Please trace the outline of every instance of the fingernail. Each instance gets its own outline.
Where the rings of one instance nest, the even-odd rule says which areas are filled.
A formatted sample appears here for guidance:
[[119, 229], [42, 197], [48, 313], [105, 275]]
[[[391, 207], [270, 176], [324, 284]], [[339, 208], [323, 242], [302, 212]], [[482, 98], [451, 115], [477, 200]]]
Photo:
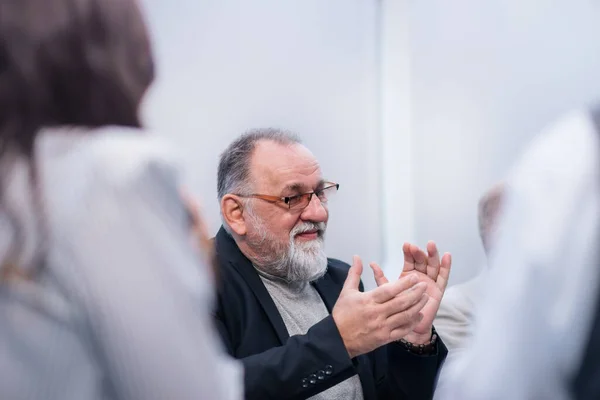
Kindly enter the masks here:
[[418, 282], [418, 278], [414, 275], [411, 275], [409, 279], [409, 283], [413, 285], [417, 283]]

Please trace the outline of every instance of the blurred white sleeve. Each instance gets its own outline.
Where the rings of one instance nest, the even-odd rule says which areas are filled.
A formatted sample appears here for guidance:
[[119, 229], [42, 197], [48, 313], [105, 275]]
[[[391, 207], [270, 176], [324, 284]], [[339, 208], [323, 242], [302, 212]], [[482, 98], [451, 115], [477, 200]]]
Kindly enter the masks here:
[[179, 399], [243, 399], [243, 367], [223, 352], [210, 315], [213, 291], [206, 267], [197, 257], [189, 241], [189, 222], [180, 197], [176, 172], [168, 162], [154, 157], [122, 163], [122, 169], [109, 163], [120, 163], [119, 153], [116, 158], [107, 156], [100, 160], [87, 178], [86, 188], [79, 203], [73, 207], [70, 227], [63, 233], [59, 264], [70, 264], [70, 273], [77, 276], [78, 292], [87, 320], [84, 325], [89, 329], [104, 371], [117, 397], [123, 399]]
[[569, 380], [577, 367], [589, 332], [591, 314], [597, 301], [599, 277], [597, 253], [599, 222], [600, 143], [588, 117], [582, 113], [573, 113], [536, 140], [508, 181], [505, 211], [497, 237], [485, 299], [476, 314], [476, 328], [471, 347], [456, 362], [445, 367], [443, 383], [438, 389], [435, 399], [477, 400], [510, 399], [568, 399]]

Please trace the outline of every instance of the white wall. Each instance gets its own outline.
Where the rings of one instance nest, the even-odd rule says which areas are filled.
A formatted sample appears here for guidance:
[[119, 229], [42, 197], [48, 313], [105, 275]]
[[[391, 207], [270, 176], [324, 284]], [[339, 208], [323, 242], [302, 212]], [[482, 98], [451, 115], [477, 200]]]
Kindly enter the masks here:
[[401, 266], [397, 249], [405, 239], [424, 245], [429, 238], [437, 241], [442, 251], [452, 251], [454, 258], [453, 284], [470, 278], [484, 262], [477, 230], [476, 203], [484, 190], [503, 177], [531, 137], [563, 111], [592, 100], [600, 90], [600, 7], [591, 0], [550, 1], [404, 0], [179, 0], [176, 6], [161, 0], [145, 0], [155, 38], [159, 78], [146, 103], [145, 114], [150, 126], [185, 148], [192, 189], [204, 199], [206, 213], [213, 231], [219, 226], [215, 178], [218, 155], [237, 134], [251, 127], [276, 126], [297, 130], [321, 161], [326, 176], [341, 183], [339, 200], [332, 210], [328, 241], [329, 254], [347, 260], [355, 253], [369, 260], [387, 261], [389, 275], [395, 275]]
[[415, 181], [415, 224], [417, 241], [422, 244], [429, 239], [436, 239], [444, 250], [452, 250], [454, 257], [453, 283], [459, 282], [473, 275], [484, 260], [476, 229], [476, 204], [481, 193], [504, 175], [529, 140], [545, 125], [565, 110], [593, 100], [600, 94], [600, 4], [590, 0], [549, 1], [495, 0], [421, 0], [410, 2], [410, 14], [412, 126]]
[[317, 156], [327, 177], [340, 183], [341, 187], [336, 203], [332, 205], [327, 243], [329, 255], [349, 261], [354, 253], [368, 260], [381, 260], [377, 116], [377, 46], [376, 35], [377, 1], [373, 0], [203, 0], [180, 0], [176, 2], [144, 0], [154, 35], [159, 77], [147, 101], [144, 114], [150, 127], [174, 140], [185, 149], [192, 188], [204, 201], [205, 213], [214, 232], [219, 225], [216, 191], [216, 169], [219, 154], [237, 135], [249, 128], [272, 126], [296, 130]]
[[381, 204], [384, 217], [382, 221], [383, 267], [388, 278], [398, 276], [403, 266], [403, 256], [402, 245], [406, 241], [415, 243], [416, 238], [415, 199], [414, 192], [415, 184], [413, 167], [415, 160], [413, 156], [414, 138], [411, 127], [412, 117], [410, 41], [410, 23], [409, 2], [404, 0], [380, 0], [379, 34], [380, 72], [379, 78], [380, 96], [380, 125], [381, 147], [380, 174], [382, 181]]

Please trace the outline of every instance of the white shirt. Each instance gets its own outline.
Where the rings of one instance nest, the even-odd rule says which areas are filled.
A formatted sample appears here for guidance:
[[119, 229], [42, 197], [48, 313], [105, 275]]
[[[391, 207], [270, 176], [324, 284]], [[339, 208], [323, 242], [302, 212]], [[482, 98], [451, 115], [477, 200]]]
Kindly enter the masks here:
[[471, 337], [473, 333], [473, 326], [476, 308], [485, 294], [483, 290], [483, 286], [486, 281], [486, 271], [483, 272], [466, 282], [450, 287], [445, 292], [434, 322], [435, 329], [446, 346], [449, 352], [448, 357], [453, 357], [467, 348]]
[[598, 244], [600, 194], [600, 137], [588, 112], [573, 112], [536, 139], [512, 173], [508, 180], [505, 211], [496, 240], [485, 300], [476, 315], [477, 322], [472, 344], [456, 363], [447, 365], [447, 378], [438, 388], [435, 399], [478, 400], [509, 399], [513, 400], [528, 399], [561, 400], [570, 398], [568, 388], [569, 380], [578, 367], [591, 325], [592, 314], [597, 301], [600, 276], [597, 250]]

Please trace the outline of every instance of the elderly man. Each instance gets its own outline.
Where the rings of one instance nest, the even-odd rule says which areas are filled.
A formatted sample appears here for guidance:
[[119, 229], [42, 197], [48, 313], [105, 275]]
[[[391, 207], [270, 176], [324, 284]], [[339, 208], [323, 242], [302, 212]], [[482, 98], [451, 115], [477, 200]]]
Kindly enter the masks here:
[[[476, 307], [481, 301], [484, 295], [485, 281], [487, 274], [487, 270], [485, 270], [474, 278], [464, 283], [449, 288], [441, 304], [435, 320], [436, 329], [450, 351], [450, 358], [459, 351], [464, 349], [468, 344], [468, 340], [472, 333], [473, 327], [473, 319]], [[504, 185], [498, 184], [492, 188], [480, 199], [478, 216], [480, 237], [487, 256], [490, 254], [492, 243], [501, 209]]]
[[440, 259], [434, 243], [428, 244], [428, 255], [413, 245], [405, 245], [405, 261], [403, 277], [388, 284], [378, 266], [372, 265], [380, 287], [364, 293], [361, 285], [362, 262], [355, 256], [352, 267], [340, 261], [327, 258], [324, 249], [324, 236], [328, 219], [328, 200], [337, 192], [339, 185], [323, 179], [319, 165], [312, 153], [292, 134], [268, 129], [249, 132], [230, 145], [221, 157], [218, 174], [218, 189], [223, 225], [216, 238], [216, 248], [221, 277], [216, 316], [216, 323], [228, 351], [244, 363], [246, 398], [259, 400], [268, 399], [426, 399], [432, 397], [437, 373], [448, 351], [435, 333], [432, 324], [445, 288], [450, 269], [450, 254]]

